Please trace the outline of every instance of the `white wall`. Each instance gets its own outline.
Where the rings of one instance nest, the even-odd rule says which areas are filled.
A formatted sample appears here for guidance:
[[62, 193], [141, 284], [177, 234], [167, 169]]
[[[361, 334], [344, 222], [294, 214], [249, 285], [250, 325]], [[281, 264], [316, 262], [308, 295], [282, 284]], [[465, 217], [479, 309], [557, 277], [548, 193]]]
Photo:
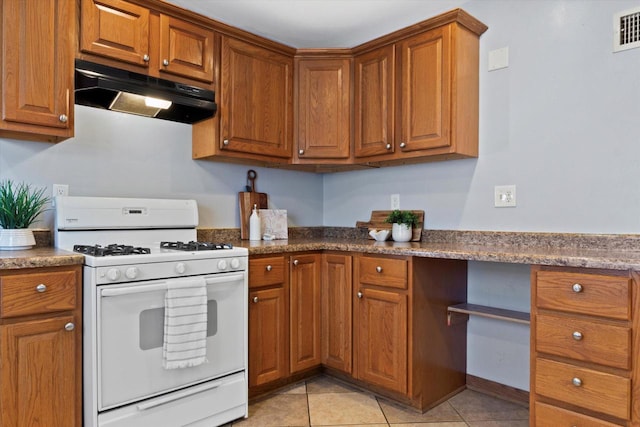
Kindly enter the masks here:
[[[199, 207], [200, 225], [212, 227], [239, 227], [238, 192], [245, 190], [247, 169], [253, 168], [258, 172], [257, 191], [268, 193], [270, 207], [287, 209], [290, 225], [307, 226], [322, 225], [322, 175], [203, 161], [191, 160], [191, 126], [183, 124], [96, 109], [82, 106], [76, 106], [75, 138], [56, 144], [0, 139], [0, 179], [9, 178], [51, 188], [51, 183], [70, 184], [70, 195], [133, 197], [192, 198], [197, 200]], [[42, 222], [34, 226], [51, 227], [53, 218], [50, 212]]]
[[[273, 207], [288, 209], [291, 225], [354, 226], [357, 220], [367, 220], [372, 209], [389, 209], [389, 194], [400, 193], [402, 208], [425, 209], [427, 228], [605, 233], [640, 233], [640, 173], [636, 165], [640, 152], [640, 49], [612, 54], [613, 13], [638, 6], [636, 0], [469, 0], [462, 7], [490, 27], [481, 39], [480, 106], [480, 157], [476, 159], [387, 168], [376, 170], [320, 175], [259, 168], [258, 190], [268, 192]], [[0, 139], [0, 179], [11, 178], [49, 186], [54, 183], [70, 184], [72, 195], [171, 197], [193, 197], [199, 202], [202, 226], [238, 227], [237, 192], [243, 189], [247, 167], [191, 160], [189, 126], [76, 106], [76, 137], [57, 145]], [[474, 318], [469, 323], [468, 371], [472, 374], [528, 390], [528, 328]], [[524, 310], [528, 309], [529, 267], [489, 263], [469, 263], [469, 301]], [[493, 186], [517, 184], [517, 208], [493, 208]], [[509, 46], [510, 68], [487, 73], [488, 51]], [[41, 225], [51, 226], [49, 216]]]

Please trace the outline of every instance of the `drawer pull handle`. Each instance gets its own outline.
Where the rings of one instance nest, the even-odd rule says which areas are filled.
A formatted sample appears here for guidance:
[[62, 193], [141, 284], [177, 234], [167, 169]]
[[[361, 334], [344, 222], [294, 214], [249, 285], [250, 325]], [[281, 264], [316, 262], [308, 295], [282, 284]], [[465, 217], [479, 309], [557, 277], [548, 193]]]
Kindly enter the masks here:
[[47, 290], [47, 286], [44, 284], [40, 284], [36, 286], [36, 291], [40, 293], [42, 293], [46, 291]]
[[574, 331], [572, 335], [573, 339], [577, 341], [581, 341], [583, 338], [583, 334], [577, 331]]
[[272, 267], [271, 265], [267, 265], [266, 267], [266, 271], [270, 272], [271, 270], [272, 272]]
[[583, 286], [581, 284], [577, 283], [572, 286], [572, 288], [573, 292], [578, 293], [582, 292], [583, 290]]
[[382, 273], [383, 269], [381, 266], [378, 266], [377, 265], [376, 270], [378, 273]]
[[360, 300], [363, 296], [362, 292], [358, 292], [357, 295], [357, 296]]
[[582, 380], [580, 378], [574, 377], [572, 380], [572, 384], [577, 387], [581, 387], [582, 385]]
[[293, 262], [293, 265], [296, 266], [299, 264], [299, 260], [297, 259], [296, 258]]
[[70, 322], [66, 324], [65, 325], [64, 327], [66, 331], [72, 331], [76, 328], [75, 327], [74, 323]]
[[254, 303], [258, 303], [259, 299], [256, 295], [253, 299], [253, 301]]

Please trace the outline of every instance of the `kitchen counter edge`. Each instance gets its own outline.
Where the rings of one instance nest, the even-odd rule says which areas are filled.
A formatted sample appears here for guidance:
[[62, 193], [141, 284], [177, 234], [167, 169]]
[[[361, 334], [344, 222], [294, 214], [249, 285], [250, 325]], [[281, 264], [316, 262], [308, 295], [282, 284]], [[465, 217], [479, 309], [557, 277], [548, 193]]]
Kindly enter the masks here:
[[640, 251], [574, 248], [564, 248], [541, 246], [472, 245], [459, 243], [439, 243], [417, 242], [400, 243], [391, 241], [379, 242], [370, 240], [334, 239], [320, 238], [318, 239], [297, 239], [266, 241], [240, 241], [232, 242], [235, 246], [248, 248], [250, 255], [260, 255], [323, 250], [373, 254], [423, 257], [522, 264], [593, 268], [621, 270], [640, 270]]
[[75, 265], [82, 265], [85, 257], [81, 254], [71, 252], [51, 247], [36, 247], [36, 248], [25, 250], [4, 250], [0, 251], [0, 270], [23, 269], [29, 268], [48, 267]]

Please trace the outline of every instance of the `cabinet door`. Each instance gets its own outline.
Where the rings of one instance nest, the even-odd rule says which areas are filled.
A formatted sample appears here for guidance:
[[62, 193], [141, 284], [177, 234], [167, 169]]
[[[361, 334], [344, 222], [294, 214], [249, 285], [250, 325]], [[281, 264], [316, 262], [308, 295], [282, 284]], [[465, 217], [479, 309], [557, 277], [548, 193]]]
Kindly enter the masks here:
[[393, 137], [394, 133], [394, 123], [395, 63], [394, 59], [395, 51], [395, 46], [391, 45], [357, 56], [355, 61], [355, 157], [364, 157], [391, 153], [395, 150]]
[[0, 392], [2, 411], [0, 411], [0, 426], [13, 427], [43, 425], [73, 427], [80, 427], [81, 410], [79, 406], [80, 398], [76, 386], [80, 380], [76, 375], [76, 366], [82, 362], [76, 359], [76, 344], [79, 340], [80, 327], [68, 331], [64, 326], [75, 323], [73, 315], [49, 319], [16, 323], [0, 326], [0, 379]]
[[213, 82], [213, 53], [214, 31], [165, 15], [160, 15], [160, 71], [185, 77], [201, 80], [209, 83]]
[[322, 364], [351, 374], [352, 369], [352, 255], [323, 254], [322, 263], [322, 274], [321, 301], [322, 319], [321, 336]]
[[407, 39], [399, 44], [402, 61], [401, 79], [402, 83], [401, 100], [401, 109], [400, 150], [405, 151], [431, 149], [450, 146], [451, 76], [451, 31], [450, 26], [444, 26]]
[[292, 146], [292, 80], [293, 58], [241, 41], [227, 37], [222, 37], [220, 107], [219, 111], [221, 139], [220, 148], [225, 150], [271, 157], [290, 158]]
[[[73, 136], [72, 118], [75, 21], [75, 3], [67, 0], [30, 1], [18, 0], [3, 0], [2, 5], [2, 49], [3, 59], [1, 91], [2, 103], [2, 121], [0, 129], [32, 131], [41, 134], [63, 137]], [[34, 126], [18, 128], [13, 127], [22, 124]]]
[[350, 154], [351, 105], [350, 72], [350, 59], [302, 59], [298, 61], [297, 76], [298, 96], [297, 107], [298, 112], [297, 129], [297, 159], [347, 159]]
[[358, 379], [403, 393], [407, 393], [407, 296], [403, 293], [371, 289], [366, 287], [361, 287], [356, 295], [355, 306], [358, 329], [357, 373]]
[[148, 67], [149, 57], [149, 21], [150, 13], [148, 9], [123, 0], [82, 0], [81, 4], [80, 35], [80, 48], [82, 52], [92, 53], [132, 64]]
[[249, 314], [249, 386], [255, 386], [279, 379], [287, 376], [288, 335], [285, 291], [284, 287], [270, 289], [250, 291]]
[[320, 344], [320, 254], [308, 254], [291, 256], [290, 289], [290, 364], [292, 373], [320, 365], [321, 361]]

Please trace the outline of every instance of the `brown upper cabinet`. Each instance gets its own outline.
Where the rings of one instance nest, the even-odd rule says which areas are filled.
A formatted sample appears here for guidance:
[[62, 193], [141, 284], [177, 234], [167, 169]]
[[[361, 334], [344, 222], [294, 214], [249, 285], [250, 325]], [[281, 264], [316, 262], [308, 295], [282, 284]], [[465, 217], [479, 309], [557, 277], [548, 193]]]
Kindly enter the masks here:
[[175, 17], [160, 13], [138, 4], [122, 0], [82, 0], [81, 5], [80, 34], [80, 50], [82, 54], [89, 54], [133, 65], [140, 68], [138, 72], [169, 79], [169, 75], [178, 76], [208, 83], [212, 83], [214, 79], [213, 54], [214, 50], [214, 30]]
[[2, 74], [0, 85], [1, 110], [0, 131], [1, 137], [57, 142], [73, 136], [73, 69], [75, 38], [75, 10], [73, 2], [66, 0], [51, 0], [34, 2], [19, 0], [4, 0], [1, 2]]
[[381, 162], [387, 164], [469, 157], [478, 157], [478, 107], [479, 37], [487, 27], [459, 9], [434, 18], [434, 24], [418, 31], [410, 31], [412, 27], [402, 30], [396, 40], [381, 47], [376, 43], [373, 51], [368, 44], [354, 50], [364, 50], [363, 54], [356, 54], [355, 91], [355, 161]]
[[354, 145], [355, 157], [359, 158], [393, 153], [395, 149], [394, 140], [395, 66], [395, 45], [391, 44], [365, 53], [355, 57], [355, 98], [354, 102], [355, 130]]
[[193, 125], [193, 158], [268, 165], [289, 163], [292, 156], [293, 124], [293, 50], [282, 51], [251, 42], [228, 36], [221, 36], [220, 79], [216, 95], [218, 102], [218, 112], [214, 118], [202, 121]]
[[351, 58], [317, 57], [303, 57], [296, 58], [295, 66], [296, 78], [296, 148], [293, 162], [297, 164], [331, 162], [352, 162], [351, 155], [351, 113], [352, 109], [351, 94]]

